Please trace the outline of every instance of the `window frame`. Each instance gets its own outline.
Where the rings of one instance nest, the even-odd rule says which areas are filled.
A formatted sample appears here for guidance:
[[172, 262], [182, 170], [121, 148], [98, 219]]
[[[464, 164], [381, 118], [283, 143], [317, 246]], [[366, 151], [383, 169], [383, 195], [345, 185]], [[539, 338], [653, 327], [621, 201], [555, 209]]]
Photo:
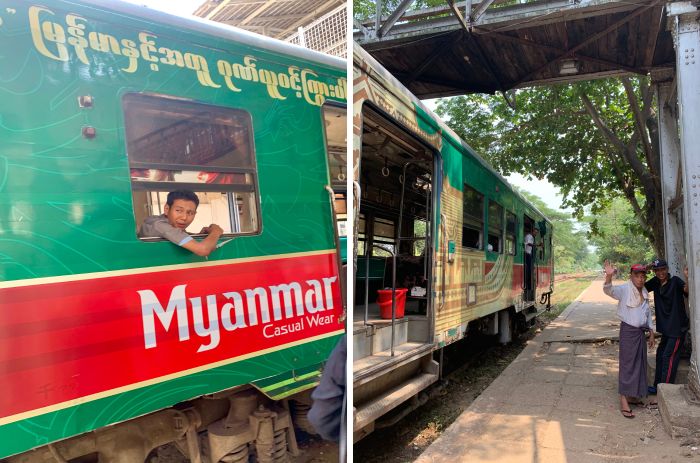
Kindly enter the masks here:
[[[121, 111], [124, 123], [123, 127], [124, 145], [127, 158], [127, 164], [132, 202], [132, 212], [136, 221], [136, 212], [133, 193], [139, 191], [144, 191], [150, 193], [159, 193], [185, 189], [195, 192], [218, 192], [226, 195], [229, 205], [228, 218], [233, 226], [232, 214], [238, 209], [231, 206], [235, 203], [236, 194], [243, 193], [252, 193], [255, 209], [251, 215], [256, 225], [255, 230], [251, 232], [232, 232], [221, 234], [222, 238], [227, 238], [262, 235], [263, 229], [261, 196], [253, 122], [251, 113], [245, 109], [212, 104], [196, 100], [177, 97], [165, 94], [138, 92], [126, 92], [121, 97]], [[129, 135], [127, 131], [128, 105], [129, 99], [171, 102], [177, 104], [201, 107], [213, 108], [218, 111], [231, 112], [235, 113], [237, 120], [242, 120], [248, 130], [247, 139], [247, 144], [250, 150], [251, 167], [206, 166], [193, 164], [164, 163], [133, 161], [129, 155]], [[188, 171], [207, 172], [227, 174], [251, 174], [251, 184], [226, 184], [166, 181], [135, 181], [131, 173], [131, 169], [155, 169], [167, 171]], [[144, 242], [153, 242], [168, 241], [164, 238], [154, 237], [139, 237], [137, 229], [137, 238]], [[204, 237], [208, 235], [197, 233], [188, 233], [193, 237]]]
[[[498, 248], [487, 252], [502, 254], [504, 253], [504, 225], [505, 209], [499, 202], [494, 199], [488, 199], [488, 215], [487, 228], [487, 243], [490, 244], [488, 239], [492, 236], [498, 236]], [[492, 205], [496, 205], [496, 208], [500, 209], [500, 225], [496, 228], [492, 227], [491, 223], [492, 217], [491, 211], [492, 209]], [[492, 231], [498, 230], [498, 235], [492, 235]]]
[[[327, 128], [325, 122], [325, 108], [345, 110], [346, 127], [348, 118], [347, 109], [347, 105], [331, 100], [327, 100], [321, 107], [320, 113], [322, 130], [323, 135], [326, 167], [328, 185], [335, 190], [342, 184], [336, 182], [331, 177], [331, 169], [329, 157], [330, 155]], [[345, 162], [343, 166], [342, 164], [341, 171], [345, 177], [343, 186], [345, 191], [347, 191], [347, 185], [348, 178], [347, 165], [348, 158], [347, 149], [347, 137], [345, 143]]]
[[[484, 239], [484, 227], [486, 223], [485, 216], [485, 195], [480, 192], [475, 188], [466, 183], [463, 184], [462, 219], [462, 238], [461, 243], [463, 248], [475, 250], [485, 250]], [[480, 221], [476, 216], [466, 213], [466, 196], [467, 190], [471, 190], [480, 198], [481, 204], [481, 216]], [[464, 245], [464, 239], [465, 235], [464, 231], [466, 228], [479, 232], [478, 246], [476, 247]], [[477, 219], [478, 223], [473, 220], [467, 221], [467, 217], [471, 219]]]
[[[506, 233], [505, 231], [506, 246], [509, 238], [513, 239], [512, 240], [512, 251], [505, 249], [506, 253], [509, 255], [517, 255], [517, 239], [518, 219], [517, 215], [513, 212], [506, 210], [505, 213], [505, 225]], [[508, 219], [511, 215], [513, 219], [513, 225], [512, 234], [509, 228], [509, 224]]]

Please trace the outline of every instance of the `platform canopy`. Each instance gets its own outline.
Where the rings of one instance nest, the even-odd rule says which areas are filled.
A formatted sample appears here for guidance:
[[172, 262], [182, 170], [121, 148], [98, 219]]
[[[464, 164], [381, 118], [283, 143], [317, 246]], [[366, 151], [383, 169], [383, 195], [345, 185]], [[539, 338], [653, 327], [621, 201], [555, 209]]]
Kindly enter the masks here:
[[195, 11], [194, 15], [240, 28], [278, 39], [285, 39], [295, 33], [299, 27], [304, 27], [344, 4], [344, 0], [207, 0]]
[[355, 24], [355, 40], [417, 96], [424, 99], [471, 93], [490, 93], [528, 86], [623, 75], [646, 75], [653, 69], [673, 68], [675, 59], [672, 36], [666, 29], [665, 3], [658, 0], [621, 1], [617, 0], [541, 0], [517, 4], [495, 0], [483, 0], [478, 3], [449, 1], [443, 6], [410, 11], [412, 0], [404, 0], [392, 15]]

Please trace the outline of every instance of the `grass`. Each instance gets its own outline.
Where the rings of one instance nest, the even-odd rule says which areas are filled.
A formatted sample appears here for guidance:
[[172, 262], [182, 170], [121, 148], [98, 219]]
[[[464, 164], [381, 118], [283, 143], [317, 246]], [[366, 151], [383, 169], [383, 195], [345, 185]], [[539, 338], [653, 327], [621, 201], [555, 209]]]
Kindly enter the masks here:
[[563, 282], [555, 283], [554, 291], [551, 300], [552, 304], [551, 310], [542, 314], [541, 317], [547, 321], [553, 320], [587, 288], [595, 278], [595, 276], [589, 276], [562, 281]]

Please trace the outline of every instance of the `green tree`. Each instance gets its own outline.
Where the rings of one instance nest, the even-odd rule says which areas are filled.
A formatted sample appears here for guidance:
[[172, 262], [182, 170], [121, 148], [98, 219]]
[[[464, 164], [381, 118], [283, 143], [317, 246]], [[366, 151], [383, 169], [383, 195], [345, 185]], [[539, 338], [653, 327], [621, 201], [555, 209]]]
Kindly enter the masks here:
[[[660, 256], [664, 247], [658, 136], [652, 89], [648, 79], [621, 78], [515, 90], [515, 110], [501, 96], [473, 95], [440, 100], [436, 112], [446, 119], [452, 128], [505, 175], [515, 172], [540, 179], [545, 179], [560, 187], [565, 199], [563, 206], [573, 207], [575, 216], [581, 220], [588, 210], [595, 217], [608, 207], [615, 198], [624, 197], [630, 205], [641, 230]], [[594, 235], [598, 230], [598, 220], [593, 220], [590, 227]]]
[[[371, 18], [375, 18], [377, 5], [376, 0], [353, 0], [353, 16], [356, 21], [363, 22]], [[443, 5], [446, 4], [444, 0], [414, 0], [406, 10], [409, 11]], [[382, 16], [389, 16], [396, 8], [400, 4], [401, 0], [382, 0]]]
[[568, 273], [597, 268], [596, 256], [589, 251], [589, 243], [586, 230], [576, 228], [576, 223], [568, 213], [552, 209], [545, 204], [538, 196], [520, 189], [519, 192], [533, 204], [552, 222], [554, 230], [552, 240], [554, 251], [554, 261], [555, 273]]
[[598, 260], [601, 264], [607, 259], [614, 263], [622, 264], [627, 267], [632, 264], [649, 262], [654, 258], [655, 254], [650, 242], [644, 235], [628, 202], [621, 198], [615, 198], [600, 214], [597, 219], [598, 223], [598, 233], [591, 237], [591, 243], [597, 247]]

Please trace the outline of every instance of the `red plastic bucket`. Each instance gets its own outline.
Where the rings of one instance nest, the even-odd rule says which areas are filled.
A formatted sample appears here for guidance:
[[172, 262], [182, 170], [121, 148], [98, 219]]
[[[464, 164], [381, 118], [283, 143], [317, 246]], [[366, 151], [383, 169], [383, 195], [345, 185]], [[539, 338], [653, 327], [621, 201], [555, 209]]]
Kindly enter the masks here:
[[[380, 310], [380, 317], [383, 319], [392, 319], [392, 292], [391, 288], [386, 290], [377, 290], [378, 295], [377, 300]], [[402, 318], [404, 317], [407, 288], [396, 288], [396, 307], [395, 318]]]

